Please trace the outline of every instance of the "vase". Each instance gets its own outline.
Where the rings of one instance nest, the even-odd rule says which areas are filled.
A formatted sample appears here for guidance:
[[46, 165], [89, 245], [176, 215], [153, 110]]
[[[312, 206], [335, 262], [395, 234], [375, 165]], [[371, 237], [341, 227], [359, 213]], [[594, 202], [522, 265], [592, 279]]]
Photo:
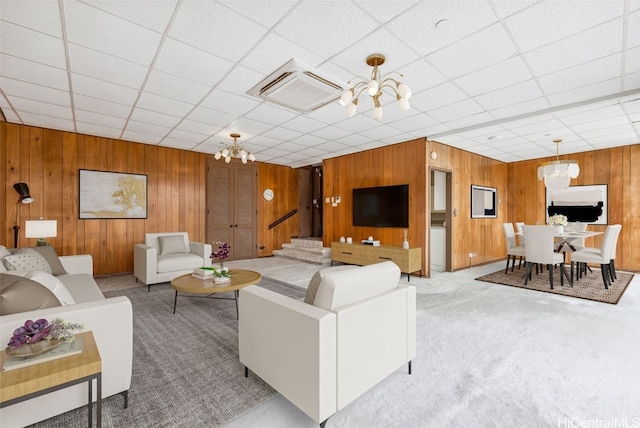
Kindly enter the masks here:
[[213, 278], [215, 283], [220, 284], [227, 283], [231, 281], [231, 278], [227, 277], [215, 277]]
[[54, 349], [64, 342], [58, 339], [53, 339], [51, 340], [41, 340], [35, 343], [31, 344], [25, 344], [17, 348], [9, 347], [5, 348], [7, 355], [17, 357], [31, 357], [39, 355]]
[[564, 235], [564, 226], [562, 225], [556, 225], [555, 227], [556, 235]]

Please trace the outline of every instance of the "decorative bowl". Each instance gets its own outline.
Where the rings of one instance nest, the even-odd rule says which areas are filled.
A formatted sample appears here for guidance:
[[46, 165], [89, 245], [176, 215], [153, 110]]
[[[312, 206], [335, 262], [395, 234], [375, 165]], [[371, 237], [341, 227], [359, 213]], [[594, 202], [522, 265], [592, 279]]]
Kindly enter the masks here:
[[9, 347], [5, 348], [7, 355], [15, 357], [31, 357], [39, 355], [54, 349], [64, 342], [55, 338], [51, 340], [41, 340], [35, 343], [31, 344], [25, 344], [17, 348]]

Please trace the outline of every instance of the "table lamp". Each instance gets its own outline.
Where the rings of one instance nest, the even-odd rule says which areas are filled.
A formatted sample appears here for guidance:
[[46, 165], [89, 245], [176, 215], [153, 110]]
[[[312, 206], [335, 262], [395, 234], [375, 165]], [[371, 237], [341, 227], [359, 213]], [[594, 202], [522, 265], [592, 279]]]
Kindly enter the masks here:
[[25, 234], [26, 238], [38, 238], [36, 246], [43, 246], [48, 245], [44, 238], [57, 237], [57, 220], [27, 220], [25, 223]]

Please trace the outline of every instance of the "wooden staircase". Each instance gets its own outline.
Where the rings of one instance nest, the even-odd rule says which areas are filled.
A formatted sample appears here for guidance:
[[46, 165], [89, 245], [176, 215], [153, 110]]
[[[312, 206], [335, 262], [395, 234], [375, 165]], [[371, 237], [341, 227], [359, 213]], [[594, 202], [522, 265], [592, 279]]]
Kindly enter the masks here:
[[331, 247], [323, 247], [323, 243], [321, 238], [292, 238], [291, 242], [283, 244], [281, 250], [274, 250], [273, 252], [274, 256], [281, 256], [316, 263], [327, 266], [331, 264]]

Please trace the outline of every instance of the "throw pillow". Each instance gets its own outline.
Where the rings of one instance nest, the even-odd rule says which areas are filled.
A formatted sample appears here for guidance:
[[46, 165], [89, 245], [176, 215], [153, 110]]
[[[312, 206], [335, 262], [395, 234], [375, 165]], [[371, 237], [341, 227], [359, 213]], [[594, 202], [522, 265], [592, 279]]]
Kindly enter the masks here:
[[339, 265], [339, 266], [324, 268], [317, 271], [313, 276], [309, 283], [305, 297], [304, 301], [305, 303], [313, 305], [317, 292], [319, 286], [322, 280], [327, 273], [342, 270], [357, 268], [359, 266], [349, 265]]
[[59, 259], [58, 255], [53, 247], [49, 245], [45, 245], [43, 246], [37, 246], [31, 248], [45, 258], [45, 259], [50, 266], [53, 275], [56, 276], [67, 273]]
[[18, 250], [16, 254], [4, 257], [4, 264], [8, 271], [17, 270], [32, 270], [45, 272], [51, 275], [52, 271], [50, 265], [42, 255], [30, 248]]
[[29, 270], [30, 271], [20, 271], [17, 270], [8, 272], [4, 275], [8, 274], [30, 279], [44, 286], [54, 294], [61, 305], [70, 305], [76, 303], [74, 299], [64, 284], [57, 278], [45, 272]]
[[32, 280], [9, 274], [0, 274], [0, 315], [6, 315], [54, 307], [61, 306], [60, 302], [52, 292], [41, 284]]
[[184, 237], [181, 235], [170, 235], [158, 237], [159, 246], [160, 250], [160, 255], [179, 253], [187, 253], [190, 251], [185, 247]]
[[11, 254], [6, 248], [5, 246], [0, 246], [0, 272], [5, 272], [7, 271], [6, 267], [4, 263], [4, 257], [6, 256], [10, 256]]

